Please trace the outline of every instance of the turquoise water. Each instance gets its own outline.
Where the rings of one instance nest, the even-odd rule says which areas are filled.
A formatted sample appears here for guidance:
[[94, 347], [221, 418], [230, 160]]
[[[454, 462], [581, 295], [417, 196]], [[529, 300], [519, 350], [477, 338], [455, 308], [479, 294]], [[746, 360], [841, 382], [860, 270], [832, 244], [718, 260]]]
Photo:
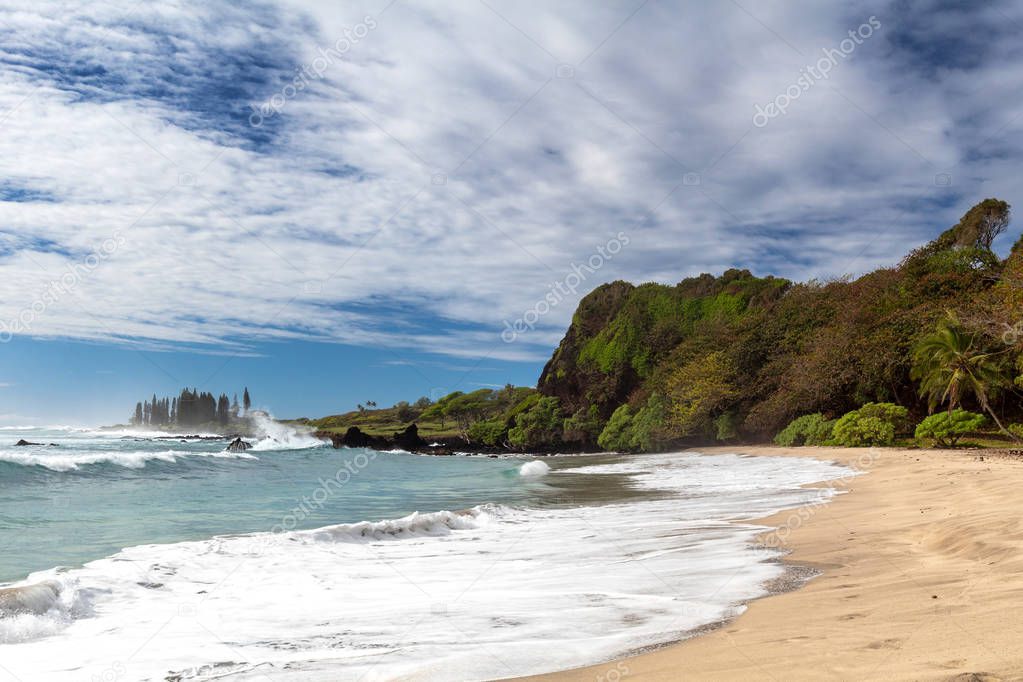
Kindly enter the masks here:
[[[829, 463], [806, 459], [667, 453], [658, 455], [557, 457], [543, 460], [437, 457], [332, 448], [270, 422], [253, 450], [239, 455], [223, 452], [225, 442], [161, 440], [90, 431], [0, 431], [0, 661], [9, 676], [35, 682], [89, 680], [466, 680], [505, 678], [608, 661], [641, 648], [679, 640], [707, 625], [732, 618], [785, 572], [780, 551], [750, 545], [763, 528], [736, 519], [760, 518], [784, 508], [816, 509], [834, 493], [804, 485], [853, 473]], [[19, 437], [59, 446], [13, 447]]]
[[[521, 461], [472, 457], [430, 457], [333, 448], [285, 430], [274, 434], [279, 442], [267, 438], [244, 456], [224, 456], [225, 441], [156, 440], [87, 430], [0, 430], [0, 582], [24, 579], [31, 572], [58, 566], [76, 566], [135, 545], [205, 539], [214, 535], [315, 528], [333, 524], [401, 517], [418, 510], [463, 509], [484, 503], [523, 504], [541, 495], [545, 486], [519, 476]], [[12, 447], [20, 438], [57, 446]]]

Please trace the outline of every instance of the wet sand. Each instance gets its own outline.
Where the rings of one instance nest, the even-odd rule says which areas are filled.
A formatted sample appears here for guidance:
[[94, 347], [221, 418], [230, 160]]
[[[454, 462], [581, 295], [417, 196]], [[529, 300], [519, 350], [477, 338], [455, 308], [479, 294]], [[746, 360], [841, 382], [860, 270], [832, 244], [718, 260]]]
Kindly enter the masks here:
[[763, 535], [764, 543], [792, 550], [785, 562], [820, 573], [803, 587], [754, 601], [740, 618], [675, 645], [591, 667], [520, 679], [556, 682], [583, 680], [951, 680], [973, 682], [1023, 679], [1023, 620], [1017, 611], [1023, 606], [1023, 460], [963, 451], [875, 449], [743, 447], [704, 449], [700, 452], [738, 452], [746, 454], [809, 457], [836, 461], [862, 470], [865, 474], [831, 483], [845, 492], [828, 504], [790, 510], [758, 522], [779, 529]]

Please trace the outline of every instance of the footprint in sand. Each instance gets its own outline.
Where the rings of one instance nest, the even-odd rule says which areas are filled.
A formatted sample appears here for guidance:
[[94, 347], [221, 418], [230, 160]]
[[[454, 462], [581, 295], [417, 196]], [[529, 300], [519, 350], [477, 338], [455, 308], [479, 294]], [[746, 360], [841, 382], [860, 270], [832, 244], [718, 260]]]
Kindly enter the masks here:
[[874, 650], [885, 649], [900, 649], [902, 644], [901, 639], [888, 639], [872, 642], [863, 648]]
[[839, 617], [839, 620], [844, 621], [848, 621], [866, 617], [867, 614], [863, 613], [850, 613]]

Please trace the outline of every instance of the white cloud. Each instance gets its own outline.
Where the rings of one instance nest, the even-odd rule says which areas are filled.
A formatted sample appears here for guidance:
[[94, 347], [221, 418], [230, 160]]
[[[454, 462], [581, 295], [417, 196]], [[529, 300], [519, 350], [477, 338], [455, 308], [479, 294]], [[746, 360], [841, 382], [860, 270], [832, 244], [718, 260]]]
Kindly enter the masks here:
[[[553, 282], [621, 230], [632, 242], [588, 284], [616, 279], [676, 281], [683, 276], [735, 266], [795, 277], [825, 276], [891, 262], [987, 194], [1014, 200], [1018, 126], [1011, 118], [1022, 82], [1015, 40], [994, 36], [987, 60], [973, 67], [927, 69], [888, 38], [925, 10], [877, 4], [859, 14], [814, 3], [701, 6], [630, 2], [535, 5], [489, 1], [445, 6], [416, 2], [254, 4], [238, 9], [224, 3], [86, 4], [68, 13], [35, 2], [14, 3], [0, 17], [9, 28], [0, 70], [0, 191], [33, 190], [53, 200], [0, 202], [0, 319], [10, 325], [44, 297], [50, 285], [117, 234], [124, 243], [30, 320], [29, 334], [101, 340], [143, 340], [151, 348], [180, 343], [217, 352], [245, 352], [248, 340], [301, 338], [420, 348], [454, 356], [534, 361], [546, 356], [572, 314], [574, 300], [559, 306], [517, 344], [500, 343], [501, 322], [529, 310]], [[831, 47], [873, 13], [884, 27], [788, 112], [760, 130], [751, 125], [754, 106], [780, 94], [821, 49]], [[258, 130], [248, 127], [248, 113], [368, 15], [377, 25]], [[998, 83], [999, 101], [961, 94]], [[975, 158], [993, 134], [1001, 156]], [[937, 186], [934, 177], [948, 171], [952, 187]]]

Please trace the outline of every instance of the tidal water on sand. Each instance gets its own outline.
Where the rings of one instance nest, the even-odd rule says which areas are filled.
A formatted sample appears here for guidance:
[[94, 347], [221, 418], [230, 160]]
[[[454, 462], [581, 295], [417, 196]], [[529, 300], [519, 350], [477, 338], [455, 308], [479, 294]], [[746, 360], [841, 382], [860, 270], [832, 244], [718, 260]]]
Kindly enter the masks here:
[[[22, 680], [387, 679], [457, 680], [507, 677], [595, 663], [647, 646], [678, 640], [700, 627], [734, 616], [785, 571], [776, 552], [755, 548], [751, 541], [762, 528], [742, 521], [819, 500], [822, 492], [800, 486], [850, 474], [842, 467], [809, 459], [683, 454], [532, 458], [438, 457], [331, 448], [304, 434], [278, 427], [245, 453], [224, 453], [224, 441], [156, 437], [164, 434], [58, 429], [0, 430], [0, 582], [0, 658], [4, 671]], [[44, 445], [13, 447], [20, 437]]]

